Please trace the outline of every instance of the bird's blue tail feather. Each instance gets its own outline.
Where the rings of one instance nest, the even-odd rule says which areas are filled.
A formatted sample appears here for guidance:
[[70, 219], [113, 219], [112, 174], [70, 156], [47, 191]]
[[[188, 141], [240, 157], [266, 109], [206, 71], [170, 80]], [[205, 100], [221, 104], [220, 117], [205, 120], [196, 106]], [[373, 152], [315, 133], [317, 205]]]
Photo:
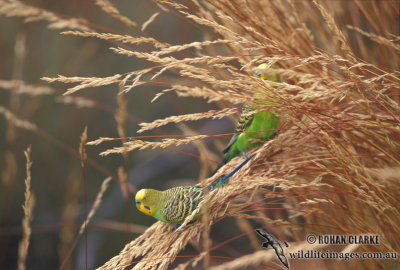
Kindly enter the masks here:
[[219, 187], [224, 183], [231, 177], [239, 170], [248, 162], [251, 161], [249, 160], [255, 156], [253, 155], [249, 157], [248, 156], [244, 156], [245, 160], [232, 171], [227, 175], [222, 178], [223, 179], [218, 179], [210, 184], [209, 186], [210, 190], [213, 190]]

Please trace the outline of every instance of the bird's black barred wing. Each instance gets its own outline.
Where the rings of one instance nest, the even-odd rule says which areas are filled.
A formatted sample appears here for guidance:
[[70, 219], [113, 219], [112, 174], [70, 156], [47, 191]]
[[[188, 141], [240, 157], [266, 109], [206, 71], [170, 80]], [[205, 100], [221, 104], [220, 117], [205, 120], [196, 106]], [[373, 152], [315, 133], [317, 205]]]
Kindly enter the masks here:
[[204, 193], [201, 188], [190, 186], [185, 187], [178, 187], [170, 189], [165, 191], [164, 201], [161, 207], [160, 212], [164, 217], [168, 221], [172, 223], [179, 223], [183, 222], [186, 217], [190, 215], [200, 202], [203, 198]]
[[238, 136], [248, 128], [253, 120], [254, 116], [254, 114], [247, 114], [251, 112], [253, 108], [247, 105], [243, 107], [243, 108], [235, 130], [235, 134], [234, 134], [226, 147], [223, 151], [223, 153], [227, 153], [232, 145], [236, 140]]

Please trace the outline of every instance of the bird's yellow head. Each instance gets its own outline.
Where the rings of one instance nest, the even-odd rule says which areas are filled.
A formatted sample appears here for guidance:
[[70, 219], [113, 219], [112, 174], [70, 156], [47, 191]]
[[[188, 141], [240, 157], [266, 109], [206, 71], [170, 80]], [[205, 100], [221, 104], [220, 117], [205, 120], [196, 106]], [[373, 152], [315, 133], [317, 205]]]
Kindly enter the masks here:
[[157, 200], [157, 195], [159, 191], [151, 189], [141, 189], [136, 193], [135, 200], [135, 204], [138, 210], [142, 212], [147, 215], [153, 216], [155, 212], [156, 208], [155, 209], [156, 205], [155, 204]]
[[260, 65], [255, 69], [255, 75], [262, 80], [267, 80], [275, 82], [279, 82], [280, 81], [280, 77], [279, 74], [266, 74], [267, 69], [276, 69], [272, 66], [269, 66], [265, 63], [264, 63]]

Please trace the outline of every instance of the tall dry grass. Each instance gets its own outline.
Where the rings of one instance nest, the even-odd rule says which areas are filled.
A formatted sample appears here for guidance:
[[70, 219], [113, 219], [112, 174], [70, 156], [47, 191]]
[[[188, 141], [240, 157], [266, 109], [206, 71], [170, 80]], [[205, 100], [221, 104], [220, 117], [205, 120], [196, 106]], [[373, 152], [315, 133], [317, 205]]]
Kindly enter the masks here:
[[26, 173], [27, 175], [25, 181], [26, 190], [25, 191], [25, 201], [23, 207], [24, 214], [24, 218], [22, 222], [23, 232], [23, 236], [19, 244], [18, 253], [18, 270], [26, 270], [26, 262], [30, 240], [31, 232], [32, 234], [31, 224], [33, 217], [33, 212], [35, 204], [35, 197], [31, 190], [31, 168], [32, 164], [31, 157], [31, 146], [24, 152], [26, 159]]
[[[148, 148], [167, 148], [196, 142], [213, 136], [198, 134], [181, 138], [165, 138], [160, 141], [147, 140], [143, 137], [126, 137], [123, 95], [128, 95], [138, 86], [154, 82], [168, 85], [166, 89], [155, 95], [153, 102], [170, 92], [181, 98], [198, 98], [217, 103], [222, 109], [192, 114], [172, 116], [142, 124], [140, 132], [152, 130], [168, 124], [181, 125], [190, 121], [232, 116], [242, 104], [256, 104], [256, 110], [277, 109], [281, 112], [281, 123], [276, 137], [253, 151], [256, 155], [250, 167], [240, 171], [225, 185], [205, 198], [203, 203], [207, 204], [205, 218], [190, 225], [188, 219], [179, 231], [171, 231], [169, 225], [157, 222], [106, 262], [100, 269], [167, 269], [187, 245], [204, 237], [198, 254], [178, 265], [175, 269], [194, 267], [204, 260], [202, 267], [212, 269], [254, 269], [265, 266], [280, 267], [273, 252], [262, 250], [224, 262], [211, 254], [220, 246], [211, 242], [209, 231], [213, 224], [227, 217], [236, 217], [244, 232], [240, 237], [247, 236], [254, 243], [249, 225], [254, 223], [291, 244], [286, 253], [301, 250], [323, 250], [354, 252], [398, 252], [400, 245], [399, 232], [400, 164], [399, 31], [398, 27], [399, 1], [293, 1], [289, 0], [261, 1], [218, 0], [214, 1], [152, 1], [164, 12], [171, 13], [203, 31], [203, 40], [179, 45], [168, 44], [145, 32], [148, 25], [157, 21], [157, 12], [141, 25], [124, 16], [110, 1], [98, 0], [97, 4], [113, 18], [138, 31], [138, 36], [95, 31], [85, 21], [58, 19], [72, 30], [62, 33], [83, 38], [96, 38], [110, 41], [114, 53], [145, 60], [149, 67], [106, 77], [70, 77], [42, 78], [48, 82], [59, 82], [74, 84], [63, 95], [77, 94], [85, 88], [119, 84], [119, 110], [116, 116], [120, 138], [103, 138], [87, 143], [93, 145], [112, 140], [121, 140], [123, 145], [104, 151], [103, 155], [122, 154], [127, 162], [126, 152]], [[292, 267], [300, 269], [304, 263], [315, 269], [394, 269], [400, 260], [318, 260], [308, 261], [289, 259]], [[307, 234], [375, 234], [380, 236], [381, 245], [350, 245], [342, 246], [310, 245], [305, 242]], [[35, 8], [28, 14], [23, 12], [25, 5], [2, 1], [0, 12], [22, 17], [48, 21], [52, 28], [57, 21], [57, 15], [44, 12], [37, 16]], [[253, 76], [254, 68], [261, 63], [266, 63], [277, 68], [266, 69], [265, 73], [280, 74], [282, 82], [260, 81]], [[220, 173], [226, 173], [241, 162], [238, 158], [221, 168]], [[167, 80], [167, 74], [175, 74], [176, 80]], [[273, 217], [269, 214], [276, 208], [281, 211]], [[7, 118], [13, 116], [0, 107]], [[200, 157], [206, 161], [210, 158], [204, 154]], [[201, 183], [209, 183], [211, 178]]]

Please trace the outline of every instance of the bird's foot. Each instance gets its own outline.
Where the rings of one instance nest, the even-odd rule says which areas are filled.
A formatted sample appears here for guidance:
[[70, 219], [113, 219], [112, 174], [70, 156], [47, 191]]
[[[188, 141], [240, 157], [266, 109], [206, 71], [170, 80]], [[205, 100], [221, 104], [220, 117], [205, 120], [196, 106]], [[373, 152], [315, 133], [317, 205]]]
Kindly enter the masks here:
[[180, 231], [179, 227], [181, 226], [179, 224], [175, 224], [171, 226], [171, 230], [178, 231]]

